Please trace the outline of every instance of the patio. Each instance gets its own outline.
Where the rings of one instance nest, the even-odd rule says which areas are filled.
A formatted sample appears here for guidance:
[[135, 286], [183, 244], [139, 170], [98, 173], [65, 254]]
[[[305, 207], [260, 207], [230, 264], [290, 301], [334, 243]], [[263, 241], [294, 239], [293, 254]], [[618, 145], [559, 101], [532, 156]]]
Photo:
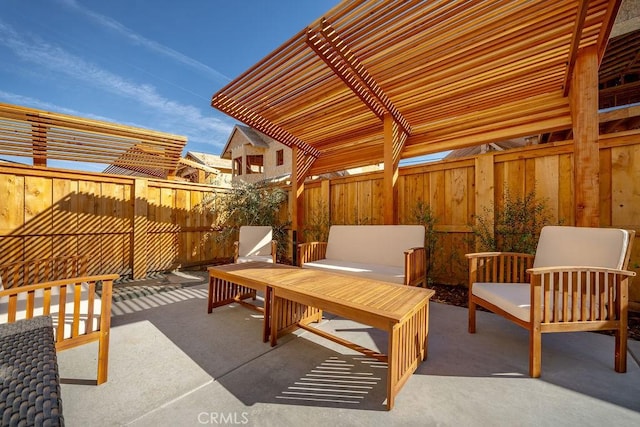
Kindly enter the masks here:
[[[384, 411], [385, 381], [384, 366], [312, 334], [299, 332], [285, 336], [274, 349], [261, 341], [261, 315], [238, 305], [222, 306], [209, 315], [206, 310], [207, 288], [204, 271], [187, 271], [122, 285], [114, 292], [109, 381], [97, 388], [93, 383], [96, 351], [90, 344], [58, 353], [62, 388], [63, 410], [67, 425], [215, 425], [220, 424], [277, 425], [393, 425], [637, 425], [640, 421], [640, 341], [629, 341], [630, 355], [627, 374], [616, 374], [612, 367], [613, 337], [592, 333], [551, 334], [543, 336], [543, 370], [541, 379], [528, 378], [528, 340], [526, 331], [486, 311], [478, 313], [478, 334], [467, 334], [467, 309], [431, 302], [429, 356], [398, 394], [393, 411]], [[384, 333], [328, 315], [320, 327], [373, 349], [386, 347]]]

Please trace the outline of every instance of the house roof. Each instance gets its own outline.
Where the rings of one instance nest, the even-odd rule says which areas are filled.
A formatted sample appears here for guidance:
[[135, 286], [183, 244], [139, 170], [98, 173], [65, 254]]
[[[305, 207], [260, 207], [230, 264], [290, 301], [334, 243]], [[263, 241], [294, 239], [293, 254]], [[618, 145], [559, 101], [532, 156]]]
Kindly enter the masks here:
[[231, 169], [231, 162], [227, 159], [223, 159], [217, 155], [199, 152], [192, 151], [188, 151], [185, 158], [191, 159], [200, 163], [207, 166], [218, 169]]
[[230, 144], [233, 139], [236, 132], [240, 132], [245, 138], [247, 142], [254, 147], [269, 148], [270, 145], [274, 140], [250, 127], [242, 125], [235, 125], [221, 153], [220, 157], [224, 159], [231, 159]]
[[394, 147], [399, 158], [407, 158], [572, 127], [568, 95], [579, 49], [594, 47], [601, 60], [621, 0], [534, 0], [523, 2], [496, 0], [479, 0], [436, 2], [343, 1], [212, 96], [212, 106], [244, 123], [289, 146], [297, 146], [309, 161], [308, 174], [316, 174], [384, 162], [384, 129], [382, 116], [393, 117], [397, 129], [403, 129], [408, 135], [404, 144]]

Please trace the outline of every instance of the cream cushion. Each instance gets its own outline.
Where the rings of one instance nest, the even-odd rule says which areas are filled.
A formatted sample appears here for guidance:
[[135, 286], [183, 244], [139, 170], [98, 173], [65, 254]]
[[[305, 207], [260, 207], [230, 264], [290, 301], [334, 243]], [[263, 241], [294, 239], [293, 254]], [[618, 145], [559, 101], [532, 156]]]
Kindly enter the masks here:
[[[70, 338], [72, 335], [72, 327], [74, 304], [74, 299], [75, 287], [79, 286], [81, 290], [79, 333], [81, 335], [89, 331], [88, 308], [88, 284], [84, 283], [79, 285], [68, 285], [66, 294], [65, 307], [64, 338]], [[59, 326], [58, 318], [59, 308], [59, 287], [53, 287], [51, 291], [51, 298], [50, 313], [56, 333]], [[93, 317], [91, 330], [96, 331], [99, 327], [101, 308], [101, 301], [97, 293], [94, 298], [93, 307]], [[16, 316], [16, 320], [26, 319], [26, 313], [27, 293], [23, 292], [18, 294], [18, 298]], [[43, 315], [43, 290], [37, 290], [35, 294], [34, 311], [33, 316]], [[9, 296], [0, 297], [0, 323], [6, 323], [8, 320], [8, 306]]]
[[382, 265], [399, 267], [403, 269], [405, 261], [404, 252], [414, 247], [424, 247], [425, 229], [420, 225], [335, 225], [330, 227], [327, 248], [325, 257], [327, 260], [342, 261], [372, 265]]
[[628, 231], [621, 229], [560, 226], [545, 226], [541, 231], [534, 261], [534, 267], [575, 266], [588, 266], [621, 269], [624, 264], [628, 239]]
[[254, 261], [259, 259], [253, 258], [259, 256], [264, 259], [260, 259], [268, 262], [272, 262], [271, 254], [272, 256], [271, 246], [273, 238], [272, 235], [272, 228], [269, 226], [241, 226], [239, 231], [238, 248], [238, 253], [239, 259], [243, 257], [243, 261], [237, 261], [239, 262]]

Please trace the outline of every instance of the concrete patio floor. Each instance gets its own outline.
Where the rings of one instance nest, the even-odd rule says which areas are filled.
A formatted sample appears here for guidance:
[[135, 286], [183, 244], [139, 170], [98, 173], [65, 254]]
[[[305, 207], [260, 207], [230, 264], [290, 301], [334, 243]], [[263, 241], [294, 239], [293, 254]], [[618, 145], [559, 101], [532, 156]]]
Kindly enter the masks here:
[[[478, 312], [478, 333], [469, 335], [466, 330], [467, 309], [431, 302], [429, 355], [399, 393], [393, 411], [385, 411], [386, 366], [304, 331], [283, 337], [275, 348], [261, 341], [261, 314], [234, 304], [207, 313], [205, 271], [170, 274], [153, 281], [120, 285], [114, 294], [108, 382], [95, 387], [97, 345], [90, 344], [58, 353], [64, 416], [67, 426], [192, 426], [205, 425], [306, 426], [436, 425], [475, 426], [526, 425], [640, 426], [640, 342], [631, 340], [627, 374], [617, 374], [613, 369], [613, 337], [594, 333], [544, 334], [541, 379], [528, 378], [528, 336], [526, 331], [490, 313]], [[385, 333], [329, 314], [320, 327], [372, 349], [386, 350]]]

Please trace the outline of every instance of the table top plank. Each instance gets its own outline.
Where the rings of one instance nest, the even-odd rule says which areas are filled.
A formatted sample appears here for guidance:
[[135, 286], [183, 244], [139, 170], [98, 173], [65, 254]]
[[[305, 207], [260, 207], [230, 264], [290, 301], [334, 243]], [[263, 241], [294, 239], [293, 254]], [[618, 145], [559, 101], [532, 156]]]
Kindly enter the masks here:
[[295, 296], [295, 300], [340, 315], [349, 315], [357, 311], [360, 317], [370, 314], [369, 325], [373, 320], [377, 323], [399, 323], [409, 317], [418, 309], [426, 304], [435, 292], [431, 290], [384, 282], [351, 275], [347, 275], [285, 265], [254, 262], [255, 263], [231, 264], [208, 268], [216, 276], [242, 285], [263, 288], [267, 286], [272, 287], [276, 295], [285, 298]]

